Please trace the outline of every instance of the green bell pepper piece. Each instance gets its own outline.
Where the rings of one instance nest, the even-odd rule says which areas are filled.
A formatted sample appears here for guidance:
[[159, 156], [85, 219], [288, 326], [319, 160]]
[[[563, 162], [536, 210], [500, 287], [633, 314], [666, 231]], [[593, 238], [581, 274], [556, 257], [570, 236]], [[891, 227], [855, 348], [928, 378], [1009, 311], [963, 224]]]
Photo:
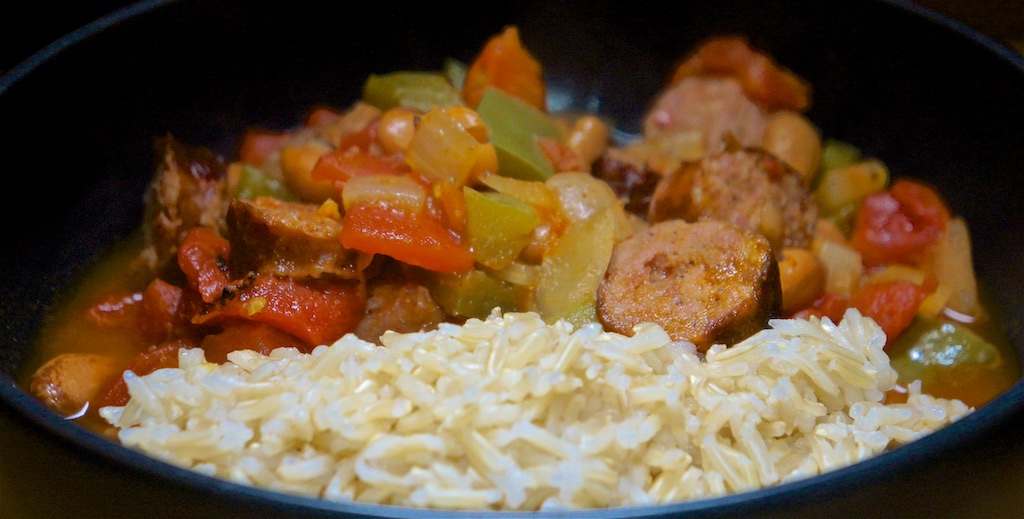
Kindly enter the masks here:
[[929, 382], [940, 372], [954, 370], [965, 367], [976, 367], [997, 366], [1001, 361], [1001, 356], [996, 346], [964, 326], [933, 318], [917, 316], [912, 324], [892, 343], [887, 347], [893, 368], [898, 372], [900, 381], [906, 383], [920, 379], [926, 391]]
[[466, 235], [478, 263], [492, 269], [499, 270], [507, 267], [530, 241], [532, 231], [540, 224], [541, 220], [536, 210], [528, 204], [512, 196], [495, 192], [481, 192], [467, 186], [463, 188], [466, 205]]
[[250, 165], [244, 165], [240, 171], [240, 175], [235, 190], [234, 197], [249, 200], [262, 196], [267, 196], [287, 201], [298, 201], [298, 196], [291, 192], [281, 180], [257, 167]]
[[545, 180], [554, 174], [554, 167], [537, 142], [538, 137], [550, 137], [560, 141], [564, 141], [564, 132], [548, 114], [496, 88], [487, 88], [476, 110], [490, 131], [490, 139], [496, 149], [499, 166], [499, 174], [524, 180]]
[[450, 314], [470, 318], [485, 319], [498, 306], [505, 312], [519, 311], [517, 286], [494, 278], [480, 270], [472, 270], [466, 273], [454, 274], [432, 274], [427, 280], [427, 287], [434, 299]]
[[461, 95], [452, 85], [443, 73], [403, 71], [380, 75], [371, 74], [363, 86], [363, 101], [382, 110], [386, 110], [401, 106], [420, 112], [425, 113], [435, 106], [442, 107], [462, 104]]

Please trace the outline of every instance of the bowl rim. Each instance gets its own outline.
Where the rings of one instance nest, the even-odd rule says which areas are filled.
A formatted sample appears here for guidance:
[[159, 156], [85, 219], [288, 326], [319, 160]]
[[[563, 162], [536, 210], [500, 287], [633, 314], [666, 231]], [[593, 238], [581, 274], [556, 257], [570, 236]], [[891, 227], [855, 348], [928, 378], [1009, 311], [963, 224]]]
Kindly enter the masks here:
[[[851, 465], [814, 476], [759, 489], [717, 497], [663, 504], [614, 508], [529, 512], [499, 511], [479, 511], [465, 512], [344, 502], [273, 491], [216, 478], [162, 461], [138, 451], [122, 446], [54, 413], [20, 387], [7, 373], [0, 373], [0, 411], [11, 410], [15, 418], [30, 424], [64, 447], [75, 449], [104, 466], [121, 469], [146, 477], [172, 481], [197, 492], [225, 495], [263, 505], [301, 509], [316, 512], [344, 513], [383, 518], [468, 517], [563, 517], [594, 518], [617, 517], [643, 518], [721, 510], [753, 512], [762, 507], [791, 502], [795, 496], [807, 496], [812, 489], [841, 482], [845, 487], [864, 484], [887, 467], [912, 465], [968, 442], [974, 437], [1024, 412], [1024, 379], [1019, 380], [1004, 393], [955, 422], [913, 442]], [[67, 49], [113, 26], [180, 0], [140, 0], [109, 13], [62, 36], [0, 75], [0, 97], [37, 69]], [[872, 0], [909, 14], [978, 45], [1024, 74], [1024, 56], [1007, 45], [958, 20], [910, 0]]]

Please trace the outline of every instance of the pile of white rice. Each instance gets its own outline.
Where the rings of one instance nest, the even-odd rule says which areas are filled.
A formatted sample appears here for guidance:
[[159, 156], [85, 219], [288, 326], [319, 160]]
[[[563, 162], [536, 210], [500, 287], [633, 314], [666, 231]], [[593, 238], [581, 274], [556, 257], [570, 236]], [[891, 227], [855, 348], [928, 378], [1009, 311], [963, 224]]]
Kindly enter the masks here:
[[838, 326], [827, 320], [774, 320], [770, 328], [731, 348], [713, 347], [702, 360], [688, 344], [675, 343], [656, 325], [640, 325], [633, 337], [603, 332], [597, 325], [576, 330], [564, 323], [548, 326], [534, 313], [509, 313], [425, 333], [384, 335], [382, 348], [349, 336], [307, 354], [280, 348], [267, 357], [250, 351], [233, 352], [224, 366], [205, 362], [201, 349], [180, 351], [180, 369], [163, 369], [142, 377], [125, 373], [132, 400], [124, 407], [105, 407], [100, 413], [118, 429], [122, 444], [196, 471], [250, 485], [336, 500], [448, 509], [572, 509], [665, 503], [740, 492], [811, 476], [857, 462], [930, 433], [972, 411], [964, 403], [921, 395], [917, 383], [911, 387], [908, 404], [882, 405], [883, 396], [897, 381], [884, 350], [885, 335], [874, 322], [851, 309]]

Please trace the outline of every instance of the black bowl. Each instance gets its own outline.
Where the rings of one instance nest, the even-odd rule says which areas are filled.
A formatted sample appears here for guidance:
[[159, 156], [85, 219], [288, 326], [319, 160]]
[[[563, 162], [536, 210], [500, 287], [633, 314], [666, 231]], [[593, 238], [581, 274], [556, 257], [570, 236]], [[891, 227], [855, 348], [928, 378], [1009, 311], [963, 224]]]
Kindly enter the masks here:
[[[0, 301], [5, 338], [0, 349], [0, 450], [0, 510], [36, 517], [78, 516], [99, 517], [437, 517], [454, 515], [429, 511], [342, 504], [278, 494], [207, 478], [114, 445], [51, 413], [13, 383], [48, 309], [90, 262], [131, 231], [141, 218], [143, 189], [151, 172], [151, 138], [168, 133], [230, 156], [246, 126], [290, 127], [314, 104], [348, 105], [369, 73], [405, 69], [437, 69], [446, 56], [470, 61], [486, 39], [508, 24], [519, 25], [524, 42], [542, 62], [551, 85], [581, 107], [595, 103], [626, 132], [635, 130], [641, 113], [680, 57], [704, 38], [721, 33], [741, 33], [815, 85], [814, 105], [808, 116], [829, 136], [846, 140], [885, 160], [895, 174], [925, 178], [934, 182], [971, 226], [977, 273], [991, 291], [1019, 358], [1024, 359], [1024, 239], [1024, 205], [1020, 185], [1024, 148], [1024, 58], [964, 26], [909, 3], [894, 1], [842, 1], [622, 2], [403, 3], [378, 1], [358, 9], [342, 3], [154, 0], [127, 7], [66, 36], [0, 77], [0, 141], [12, 196], [2, 206], [4, 271]], [[856, 465], [804, 481], [734, 496], [655, 507], [526, 515], [530, 517], [795, 516], [1019, 516], [1024, 510], [1024, 382], [1018, 384], [968, 417], [917, 442]]]

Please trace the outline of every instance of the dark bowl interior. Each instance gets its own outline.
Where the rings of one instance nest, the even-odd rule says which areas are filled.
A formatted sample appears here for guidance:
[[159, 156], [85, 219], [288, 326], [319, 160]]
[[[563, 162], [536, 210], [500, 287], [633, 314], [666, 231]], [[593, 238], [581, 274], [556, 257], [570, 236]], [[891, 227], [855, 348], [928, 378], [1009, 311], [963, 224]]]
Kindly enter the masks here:
[[[829, 1], [636, 2], [580, 1], [370, 3], [362, 14], [343, 2], [148, 1], [120, 11], [62, 39], [0, 78], [0, 144], [10, 176], [18, 178], [17, 198], [0, 205], [7, 246], [0, 251], [5, 266], [0, 301], [5, 338], [0, 348], [0, 415], [10, 435], [4, 453], [48, 477], [28, 500], [45, 517], [62, 500], [91, 515], [119, 516], [114, 491], [133, 503], [128, 516], [206, 517], [451, 516], [425, 511], [338, 504], [276, 494], [213, 480], [153, 460], [100, 439], [48, 412], [13, 383], [49, 307], [91, 261], [135, 227], [141, 217], [143, 189], [152, 169], [151, 139], [167, 133], [231, 156], [244, 129], [252, 125], [281, 129], [297, 124], [312, 105], [344, 106], [357, 97], [366, 74], [403, 69], [438, 69], [446, 56], [470, 61], [486, 39], [507, 24], [519, 25], [524, 42], [543, 64], [550, 84], [579, 107], [596, 105], [629, 133], [677, 61], [703, 38], [722, 33], [742, 33], [815, 85], [814, 104], [808, 116], [829, 136], [852, 142], [887, 162], [894, 174], [929, 179], [971, 225], [977, 273], [989, 288], [1020, 359], [1024, 357], [1024, 242], [1024, 203], [1019, 185], [1024, 156], [1024, 59], [972, 30], [903, 2]], [[1000, 490], [1008, 477], [1020, 482], [1023, 463], [1003, 465], [993, 461], [1024, 457], [1024, 387], [1020, 384], [965, 419], [918, 442], [846, 469], [802, 482], [726, 498], [648, 508], [578, 512], [579, 517], [689, 515], [829, 516], [838, 514], [904, 516], [955, 513], [977, 516], [977, 503], [987, 501], [983, 486], [957, 484], [968, 477]]]

